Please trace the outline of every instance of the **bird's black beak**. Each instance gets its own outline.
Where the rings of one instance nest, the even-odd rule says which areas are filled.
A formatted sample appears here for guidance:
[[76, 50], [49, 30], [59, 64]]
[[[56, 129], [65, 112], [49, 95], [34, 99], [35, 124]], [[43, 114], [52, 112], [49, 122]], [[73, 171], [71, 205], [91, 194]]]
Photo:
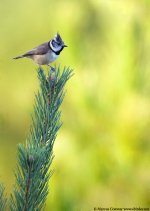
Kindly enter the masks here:
[[68, 47], [68, 46], [64, 44], [64, 47]]

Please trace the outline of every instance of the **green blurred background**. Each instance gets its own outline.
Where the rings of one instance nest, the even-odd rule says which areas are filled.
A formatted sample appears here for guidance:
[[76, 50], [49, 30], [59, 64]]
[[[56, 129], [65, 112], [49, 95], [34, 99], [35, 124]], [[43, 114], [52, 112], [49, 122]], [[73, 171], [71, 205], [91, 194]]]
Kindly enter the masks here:
[[33, 110], [34, 94], [38, 89], [38, 83], [36, 71], [37, 67], [30, 59], [12, 60], [13, 57], [23, 53], [51, 38], [59, 31], [65, 42], [70, 47], [65, 49], [55, 63], [62, 66], [67, 65], [74, 68], [75, 75], [67, 84], [67, 93], [62, 108], [62, 119], [64, 123], [57, 138], [54, 149], [55, 157], [52, 167], [55, 171], [50, 182], [50, 191], [46, 206], [46, 211], [52, 210], [57, 211], [89, 211], [97, 207], [126, 207], [137, 206], [146, 207], [150, 206], [150, 67], [150, 0], [80, 0], [76, 1], [66, 0], [28, 0], [24, 1], [16, 0], [0, 0], [0, 7], [0, 180], [5, 183], [8, 194], [12, 191], [12, 186], [15, 179], [13, 174], [16, 164], [16, 145], [20, 142], [24, 143], [28, 133], [31, 120], [30, 115]]

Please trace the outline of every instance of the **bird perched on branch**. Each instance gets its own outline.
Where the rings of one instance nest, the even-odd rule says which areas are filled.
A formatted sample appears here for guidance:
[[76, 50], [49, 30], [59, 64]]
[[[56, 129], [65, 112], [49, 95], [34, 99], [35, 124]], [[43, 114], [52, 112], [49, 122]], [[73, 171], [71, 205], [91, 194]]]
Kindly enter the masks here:
[[31, 59], [36, 63], [39, 65], [47, 65], [52, 62], [58, 57], [60, 53], [64, 48], [65, 47], [67, 47], [67, 45], [65, 45], [59, 33], [57, 33], [54, 38], [49, 41], [42, 44], [36, 47], [31, 50], [20, 56], [18, 56], [12, 59], [18, 59], [26, 57]]

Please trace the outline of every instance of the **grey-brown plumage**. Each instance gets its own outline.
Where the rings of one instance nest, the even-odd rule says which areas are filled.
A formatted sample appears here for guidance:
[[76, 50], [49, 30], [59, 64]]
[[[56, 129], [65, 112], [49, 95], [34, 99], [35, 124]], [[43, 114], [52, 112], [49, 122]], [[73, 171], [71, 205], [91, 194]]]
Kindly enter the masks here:
[[64, 43], [59, 34], [57, 33], [55, 37], [48, 42], [46, 42], [42, 44], [20, 56], [15, 57], [14, 59], [24, 58], [25, 57], [30, 58], [36, 63], [39, 65], [47, 65], [52, 62], [58, 57], [60, 53], [63, 49], [65, 47], [67, 47]]

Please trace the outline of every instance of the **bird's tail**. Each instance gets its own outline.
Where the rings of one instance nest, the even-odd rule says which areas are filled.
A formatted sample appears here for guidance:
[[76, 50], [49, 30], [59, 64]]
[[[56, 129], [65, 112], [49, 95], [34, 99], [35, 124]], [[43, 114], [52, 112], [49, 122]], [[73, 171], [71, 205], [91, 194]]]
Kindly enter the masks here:
[[19, 59], [24, 57], [24, 55], [19, 56], [12, 58], [14, 59]]

